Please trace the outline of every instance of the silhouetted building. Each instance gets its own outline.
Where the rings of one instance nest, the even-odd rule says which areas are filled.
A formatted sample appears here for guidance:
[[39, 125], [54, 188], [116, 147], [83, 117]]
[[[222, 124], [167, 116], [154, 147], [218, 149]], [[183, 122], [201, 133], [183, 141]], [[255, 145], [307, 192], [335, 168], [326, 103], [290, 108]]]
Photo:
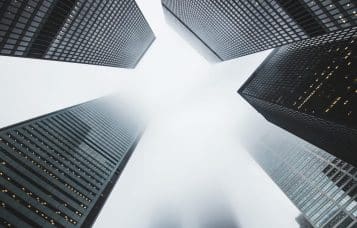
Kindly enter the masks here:
[[93, 223], [134, 149], [141, 135], [141, 125], [129, 117], [124, 110], [118, 111], [109, 104], [107, 99], [100, 99], [85, 103], [5, 128], [0, 130], [0, 226], [29, 227], [47, 227], [53, 225], [59, 227], [88, 227]]
[[279, 0], [232, 0], [228, 1], [216, 0], [162, 0], [162, 5], [176, 17], [201, 40], [222, 60], [227, 60], [269, 49], [313, 37], [333, 32], [357, 25], [356, 2], [351, 0], [335, 1]]
[[[256, 161], [303, 214], [305, 222], [298, 220], [300, 224], [306, 224], [310, 223], [314, 227], [336, 227], [340, 228], [353, 227], [357, 227], [357, 184], [356, 179], [357, 171], [356, 167], [344, 162], [330, 154], [278, 128], [279, 131], [269, 133], [262, 137], [258, 137], [257, 143], [249, 146], [248, 149]], [[325, 167], [329, 167], [327, 171]]]
[[93, 0], [46, 0], [18, 1], [6, 0], [0, 2], [0, 55], [26, 57], [71, 62], [118, 67], [133, 68], [138, 62], [155, 38], [151, 29], [134, 0], [125, 0], [119, 1], [111, 0], [107, 1]]
[[356, 153], [357, 149], [357, 126], [356, 107], [357, 90], [356, 83], [357, 65], [356, 56], [357, 48], [356, 33], [357, 27], [337, 32], [332, 36], [325, 35], [284, 46], [274, 50], [239, 90], [240, 94], [258, 111], [268, 120], [334, 155], [352, 164], [357, 165]]

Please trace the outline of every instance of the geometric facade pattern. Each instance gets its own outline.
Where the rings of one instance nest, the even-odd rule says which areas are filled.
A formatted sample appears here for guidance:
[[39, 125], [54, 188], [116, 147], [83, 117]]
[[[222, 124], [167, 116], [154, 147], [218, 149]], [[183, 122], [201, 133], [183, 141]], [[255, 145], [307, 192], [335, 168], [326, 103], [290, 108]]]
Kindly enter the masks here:
[[315, 227], [336, 227], [340, 228], [353, 227], [357, 227], [357, 168], [314, 146], [294, 136], [280, 130], [280, 133], [267, 134], [259, 139], [255, 145], [249, 149], [251, 154], [257, 162], [286, 195], [302, 213], [305, 218]]
[[0, 130], [0, 225], [7, 227], [47, 227], [51, 226], [64, 227], [86, 227], [91, 226], [98, 214], [134, 149], [141, 135], [141, 127], [127, 116], [124, 111], [116, 111], [109, 105], [105, 99], [99, 99], [59, 111], [12, 126]]
[[155, 38], [151, 29], [134, 0], [110, 1], [87, 0], [42, 0], [20, 1], [5, 0], [0, 2], [0, 54], [8, 56], [28, 57], [33, 58], [80, 63], [127, 68], [134, 68], [138, 62]]
[[280, 0], [261, 0], [257, 1], [243, 0], [217, 1], [213, 0], [162, 0], [162, 5], [176, 17], [201, 40], [223, 61], [292, 43], [298, 41], [356, 26], [357, 24], [356, 2], [349, 0], [338, 0], [334, 1], [328, 0], [319, 1], [301, 0], [290, 1]]
[[357, 106], [357, 88], [356, 84], [357, 66], [357, 26], [291, 44], [275, 49], [238, 91], [247, 101], [269, 121], [279, 126], [353, 165], [357, 165], [356, 153], [357, 147], [357, 120], [355, 107]]

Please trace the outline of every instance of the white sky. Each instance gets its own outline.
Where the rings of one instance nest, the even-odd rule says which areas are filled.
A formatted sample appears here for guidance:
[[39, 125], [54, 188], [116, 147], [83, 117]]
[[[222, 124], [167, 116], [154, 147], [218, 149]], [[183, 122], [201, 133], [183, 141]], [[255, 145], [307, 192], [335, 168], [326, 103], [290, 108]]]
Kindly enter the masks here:
[[264, 126], [270, 125], [239, 97], [236, 91], [267, 55], [269, 51], [218, 64], [210, 64], [191, 47], [174, 29], [167, 25], [163, 16], [160, 0], [136, 0], [155, 33], [157, 38], [135, 70], [131, 70], [87, 65], [8, 57], [0, 57], [0, 96], [2, 100], [0, 114], [0, 128], [5, 126], [114, 92], [120, 94], [123, 100], [135, 104], [148, 118], [150, 122], [144, 135], [98, 218], [95, 227], [156, 228], [167, 227], [200, 228], [207, 227], [202, 223], [213, 220], [235, 221], [241, 227], [255, 228], [268, 227], [280, 228], [297, 227], [295, 219], [299, 212], [280, 190], [240, 146], [240, 136], [252, 131], [247, 123], [252, 120]]

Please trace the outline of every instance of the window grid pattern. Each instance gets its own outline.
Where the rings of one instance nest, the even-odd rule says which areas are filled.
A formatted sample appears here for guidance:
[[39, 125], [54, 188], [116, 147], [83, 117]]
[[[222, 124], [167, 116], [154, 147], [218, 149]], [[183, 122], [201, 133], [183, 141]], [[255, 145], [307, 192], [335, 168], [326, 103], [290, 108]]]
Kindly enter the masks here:
[[301, 40], [347, 28], [352, 27], [357, 25], [356, 3], [352, 1], [346, 0], [335, 1], [327, 0], [318, 1], [312, 0], [283, 1], [281, 0], [257, 0], [253, 1], [239, 0], [220, 1], [208, 0], [203, 1], [195, 0], [162, 0], [163, 6], [173, 13], [177, 17], [223, 60], [227, 60], [295, 42]]
[[251, 105], [269, 121], [343, 160], [356, 166], [355, 152], [357, 148], [357, 122], [355, 110], [357, 99], [356, 74], [356, 26], [337, 32], [309, 39], [275, 49], [238, 91]]
[[248, 83], [242, 87], [242, 93], [247, 96], [252, 96], [279, 105], [314, 116], [336, 122], [344, 125], [357, 127], [356, 116], [355, 118], [354, 107], [357, 101], [357, 88], [355, 83], [356, 77], [356, 66], [355, 59], [357, 50], [356, 46], [357, 38], [357, 27], [340, 31], [333, 34], [325, 35], [284, 46], [278, 49], [270, 56], [266, 60], [253, 74]]
[[115, 112], [101, 99], [76, 106], [4, 129], [0, 131], [0, 212], [0, 223], [10, 226], [26, 226], [41, 227], [46, 226], [69, 227], [79, 227], [86, 222], [98, 201], [104, 200], [104, 191], [109, 183], [113, 184], [112, 178], [120, 172], [123, 167], [123, 163], [140, 133], [139, 126], [122, 115]]
[[17, 1], [10, 0], [0, 5], [0, 54], [4, 55], [28, 57], [71, 62], [129, 68], [133, 69], [155, 38], [151, 29], [134, 0], [125, 0], [121, 1], [109, 0], [103, 1], [93, 0], [89, 1], [79, 0], [43, 0]]
[[31, 44], [34, 40], [37, 33], [38, 33], [46, 15], [49, 14], [51, 7], [54, 1], [41, 1], [37, 0], [23, 1], [18, 0], [16, 1], [12, 1], [8, 0], [3, 3], [0, 7], [0, 53], [4, 55], [25, 56], [30, 48]]
[[252, 155], [259, 164], [288, 197], [300, 210], [310, 223], [315, 227], [354, 227], [357, 222], [357, 169], [353, 166], [298, 138], [282, 131], [277, 134], [264, 136], [252, 151]]

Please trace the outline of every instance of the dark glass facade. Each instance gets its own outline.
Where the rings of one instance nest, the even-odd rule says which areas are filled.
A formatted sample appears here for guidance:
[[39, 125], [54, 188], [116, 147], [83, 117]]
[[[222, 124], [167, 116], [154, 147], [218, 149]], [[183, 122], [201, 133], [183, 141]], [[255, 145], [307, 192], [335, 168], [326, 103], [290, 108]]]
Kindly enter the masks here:
[[339, 228], [353, 228], [357, 226], [357, 168], [318, 148], [278, 128], [276, 132], [270, 132], [261, 137], [259, 137], [255, 144], [249, 145], [247, 148], [258, 163], [298, 209], [302, 212], [302, 216], [296, 220], [303, 227], [318, 227], [326, 228], [330, 227]]
[[357, 25], [356, 1], [347, 0], [338, 0], [334, 1], [330, 0], [315, 1], [307, 0], [231, 0], [227, 1], [207, 0], [162, 0], [163, 6], [173, 14], [210, 48], [221, 60], [227, 60], [254, 53], [264, 50], [285, 45], [291, 43], [313, 37], [352, 27]]
[[94, 0], [31, 0], [27, 1], [15, 0], [5, 0], [0, 2], [0, 55], [26, 57], [70, 62], [129, 68], [134, 68], [138, 62], [155, 38], [151, 29], [134, 0], [123, 0], [119, 1], [111, 0], [106, 1]]
[[357, 27], [353, 27], [333, 33], [290, 44], [274, 50], [240, 89], [239, 93], [268, 120], [336, 156], [352, 164], [357, 165], [356, 153], [357, 149], [357, 119], [356, 115], [357, 97], [357, 39], [356, 35]]
[[65, 227], [87, 227], [92, 225], [105, 201], [133, 151], [141, 135], [141, 125], [129, 117], [124, 110], [115, 109], [109, 104], [107, 99], [99, 99], [75, 106], [9, 127], [0, 130], [0, 226], [29, 227], [46, 227], [50, 226]]

